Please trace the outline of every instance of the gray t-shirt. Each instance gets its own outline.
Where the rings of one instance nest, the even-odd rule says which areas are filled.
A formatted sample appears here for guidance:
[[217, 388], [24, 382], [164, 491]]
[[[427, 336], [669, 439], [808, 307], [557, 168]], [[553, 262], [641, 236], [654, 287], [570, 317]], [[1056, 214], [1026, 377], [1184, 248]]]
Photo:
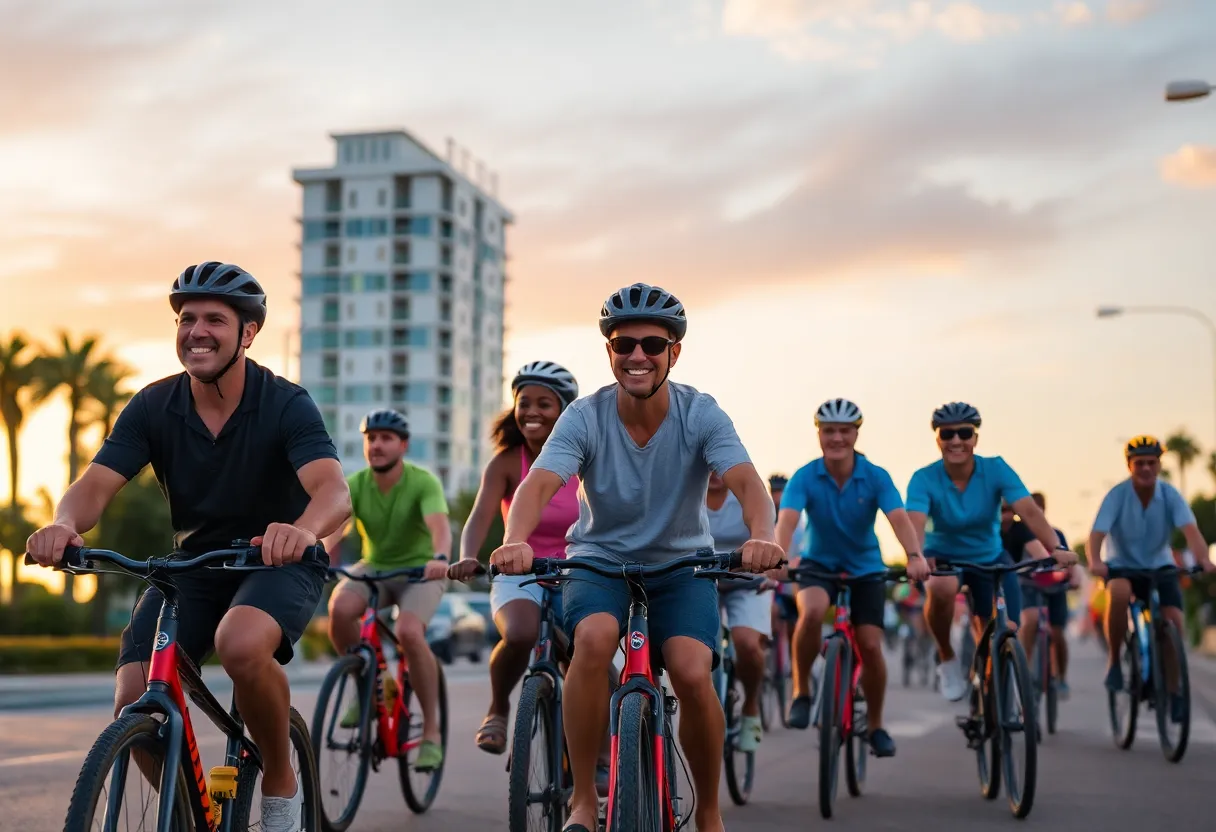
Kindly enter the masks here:
[[565, 483], [572, 475], [579, 474], [579, 518], [567, 534], [567, 554], [601, 556], [616, 562], [662, 563], [714, 545], [704, 502], [711, 468], [721, 473], [751, 461], [730, 420], [712, 397], [687, 386], [670, 382], [670, 406], [665, 419], [646, 446], [639, 448], [622, 424], [616, 408], [617, 384], [607, 386], [573, 403], [563, 412], [533, 466], [556, 473]]

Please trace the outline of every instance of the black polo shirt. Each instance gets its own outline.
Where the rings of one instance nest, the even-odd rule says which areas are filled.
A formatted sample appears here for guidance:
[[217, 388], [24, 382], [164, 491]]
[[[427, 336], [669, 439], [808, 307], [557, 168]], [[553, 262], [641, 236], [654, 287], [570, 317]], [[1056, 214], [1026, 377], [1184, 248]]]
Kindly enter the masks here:
[[131, 480], [150, 463], [171, 510], [175, 549], [195, 554], [229, 546], [234, 539], [248, 539], [264, 533], [271, 522], [296, 522], [311, 500], [295, 472], [304, 465], [319, 459], [337, 459], [337, 453], [319, 411], [308, 392], [246, 358], [246, 379], [240, 403], [217, 437], [211, 435], [194, 408], [189, 376], [185, 372], [150, 384], [137, 393], [125, 407], [93, 462], [108, 468]]

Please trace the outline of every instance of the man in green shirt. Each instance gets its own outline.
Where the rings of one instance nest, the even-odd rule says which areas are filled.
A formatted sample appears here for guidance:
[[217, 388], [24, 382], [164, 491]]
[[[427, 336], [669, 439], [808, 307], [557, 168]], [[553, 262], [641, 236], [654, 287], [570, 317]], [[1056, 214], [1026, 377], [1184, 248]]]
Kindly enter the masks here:
[[[409, 583], [407, 578], [395, 578], [380, 582], [380, 607], [398, 606], [395, 631], [409, 662], [411, 680], [423, 710], [423, 739], [415, 766], [419, 770], [435, 769], [444, 760], [437, 711], [437, 664], [426, 640], [426, 629], [446, 590], [448, 562], [452, 539], [447, 506], [441, 483], [431, 472], [403, 460], [410, 439], [406, 417], [393, 410], [374, 410], [365, 417], [361, 425], [368, 468], [349, 476], [353, 519], [362, 540], [362, 558], [351, 571], [371, 573], [425, 565], [426, 583]], [[344, 578], [333, 591], [329, 605], [329, 635], [340, 656], [359, 641], [359, 625], [370, 598], [367, 585]], [[325, 540], [326, 550], [335, 554], [348, 528], [343, 528]], [[357, 701], [341, 721], [344, 728], [358, 725], [359, 711]]]

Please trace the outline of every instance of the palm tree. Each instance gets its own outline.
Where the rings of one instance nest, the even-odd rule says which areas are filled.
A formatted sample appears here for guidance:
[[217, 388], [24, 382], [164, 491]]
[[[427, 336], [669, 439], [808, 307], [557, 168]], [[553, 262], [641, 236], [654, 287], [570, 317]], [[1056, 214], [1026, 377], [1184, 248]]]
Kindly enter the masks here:
[[38, 360], [38, 368], [35, 401], [40, 403], [51, 397], [62, 388], [66, 391], [69, 409], [68, 432], [68, 486], [77, 479], [80, 465], [80, 452], [79, 433], [87, 426], [82, 419], [90, 399], [89, 389], [92, 377], [111, 361], [100, 356], [97, 336], [87, 336], [77, 345], [73, 345], [69, 333], [61, 331], [59, 335], [58, 353], [45, 353]]
[[1211, 476], [1216, 480], [1216, 451], [1212, 451], [1209, 456], [1207, 463], [1207, 469]]
[[1185, 482], [1185, 476], [1186, 468], [1200, 455], [1200, 449], [1194, 438], [1187, 433], [1184, 428], [1180, 428], [1177, 432], [1167, 438], [1165, 446], [1167, 451], [1175, 454], [1177, 458], [1180, 484], [1180, 490], [1185, 498], [1186, 493]]
[[88, 379], [87, 394], [94, 407], [95, 423], [102, 429], [100, 438], [103, 442], [112, 431], [116, 418], [123, 407], [134, 395], [133, 391], [122, 387], [134, 374], [134, 370], [121, 362], [109, 359], [103, 359], [96, 364]]
[[19, 465], [18, 438], [26, 413], [27, 399], [34, 381], [36, 366], [34, 357], [26, 354], [30, 344], [22, 334], [16, 333], [6, 342], [0, 339], [0, 411], [6, 435], [9, 459], [10, 511], [17, 512], [19, 504], [17, 494]]

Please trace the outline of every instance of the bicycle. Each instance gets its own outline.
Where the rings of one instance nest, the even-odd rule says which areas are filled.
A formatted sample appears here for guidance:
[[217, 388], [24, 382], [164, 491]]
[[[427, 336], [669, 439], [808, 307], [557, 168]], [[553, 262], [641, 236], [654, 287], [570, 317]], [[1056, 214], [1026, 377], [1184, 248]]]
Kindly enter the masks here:
[[909, 622], [923, 616], [923, 603], [906, 607], [906, 617], [899, 625], [902, 685], [906, 688], [911, 686], [914, 673], [919, 676], [921, 687], [932, 687], [935, 691], [940, 684], [935, 671], [936, 645], [926, 626], [919, 622], [916, 628]]
[[[741, 710], [742, 700], [737, 683], [735, 667], [736, 656], [731, 627], [724, 622], [721, 626], [720, 645], [720, 662], [713, 672], [713, 682], [723, 708], [725, 720], [724, 751], [724, 766], [729, 795], [734, 803], [741, 806], [748, 802], [754, 782], [755, 766], [755, 751], [740, 751], [737, 746], [741, 728]], [[769, 585], [763, 578], [753, 580], [756, 594], [764, 592]]]
[[[437, 768], [421, 771], [415, 768], [416, 753], [422, 744], [422, 708], [414, 706], [407, 658], [387, 618], [379, 613], [379, 581], [407, 576], [412, 584], [423, 581], [424, 567], [407, 568], [365, 575], [334, 565], [328, 572], [367, 584], [369, 591], [368, 607], [362, 618], [359, 641], [330, 668], [320, 687], [312, 723], [313, 748], [320, 768], [323, 751], [332, 752], [339, 762], [354, 762], [352, 791], [346, 801], [333, 801], [333, 812], [321, 800], [321, 814], [326, 832], [341, 832], [349, 827], [360, 804], [370, 770], [378, 771], [383, 760], [397, 758], [399, 786], [409, 809], [418, 815], [428, 810], [436, 797], [444, 772], [448, 735], [448, 707], [446, 685], [442, 664], [436, 661], [439, 720], [445, 759]], [[359, 708], [359, 722], [346, 739], [335, 739], [335, 730], [343, 731], [342, 718], [353, 702], [342, 698], [349, 688]], [[389, 673], [384, 653], [384, 639], [388, 640], [397, 657], [397, 675]], [[323, 797], [341, 797], [336, 786], [321, 789]]]
[[[1123, 651], [1124, 671], [1124, 689], [1117, 693], [1108, 691], [1108, 706], [1116, 747], [1125, 750], [1130, 749], [1135, 739], [1139, 704], [1144, 702], [1155, 711], [1159, 739], [1163, 753], [1167, 760], [1174, 763], [1180, 762], [1185, 753], [1189, 739], [1190, 719], [1190, 701], [1189, 678], [1186, 655], [1181, 636], [1176, 627], [1161, 614], [1160, 601], [1155, 579], [1163, 574], [1178, 573], [1200, 574], [1203, 570], [1199, 567], [1183, 570], [1171, 565], [1154, 570], [1117, 570], [1119, 578], [1147, 579], [1151, 587], [1147, 603], [1134, 595], [1128, 608], [1129, 626]], [[1182, 699], [1177, 740], [1169, 736], [1170, 725], [1174, 723], [1162, 654], [1163, 644], [1167, 639], [1170, 644], [1176, 661], [1178, 676], [1178, 694]], [[1126, 718], [1120, 716], [1120, 700], [1125, 700]]]
[[[766, 653], [766, 666], [762, 690], [760, 712], [763, 730], [768, 733], [774, 725], [772, 713], [774, 709], [782, 727], [789, 728], [787, 707], [792, 695], [792, 674], [790, 664], [790, 652], [791, 646], [789, 632], [797, 620], [796, 601], [792, 598], [774, 594], [774, 605], [778, 610], [777, 618], [781, 621], [781, 626], [775, 627], [773, 637], [770, 641]], [[792, 605], [794, 614], [789, 615], [789, 609]]]
[[664, 576], [683, 569], [692, 569], [697, 578], [715, 579], [748, 577], [728, 570], [742, 567], [742, 553], [714, 554], [711, 549], [656, 565], [635, 563], [618, 564], [578, 559], [534, 558], [530, 574], [554, 583], [578, 578], [565, 573], [571, 570], [586, 570], [608, 578], [625, 578], [631, 595], [624, 667], [621, 674], [621, 684], [610, 699], [610, 726], [612, 746], [607, 807], [605, 822], [607, 832], [675, 832], [685, 826], [694, 813], [682, 814], [673, 759], [681, 759], [671, 730], [678, 703], [656, 674], [651, 652], [644, 578]]
[[[1014, 630], [1010, 629], [1002, 578], [1009, 573], [1024, 574], [1036, 571], [1050, 571], [1056, 567], [1056, 559], [1050, 557], [1040, 560], [1029, 560], [1010, 565], [992, 564], [950, 563], [938, 558], [934, 574], [958, 575], [962, 571], [991, 575], [993, 579], [993, 612], [976, 644], [969, 667], [972, 688], [968, 715], [956, 717], [956, 723], [963, 731], [970, 749], [976, 750], [978, 775], [982, 796], [990, 801], [999, 796], [1003, 771], [1011, 811], [1018, 820], [1027, 817], [1033, 807], [1037, 773], [1037, 720], [1027, 659]], [[1020, 734], [1026, 739], [1022, 770], [1019, 777], [1013, 746], [1014, 736]], [[1035, 731], [1027, 731], [1027, 725], [1035, 725]]]
[[[1049, 622], [1048, 597], [1066, 593], [1070, 587], [1067, 582], [1043, 585], [1024, 579], [1022, 583], [1023, 588], [1038, 591], [1040, 600], [1038, 605], [1039, 621], [1035, 643], [1034, 663], [1035, 669], [1032, 681], [1035, 691], [1036, 714], [1045, 713], [1047, 732], [1050, 736], [1056, 733], [1058, 714], [1058, 680], [1053, 659], [1053, 641]], [[1042, 728], [1040, 723], [1038, 737], [1041, 742]], [[1040, 706], [1045, 704], [1045, 709], [1040, 710]]]
[[788, 569], [789, 580], [816, 579], [832, 582], [837, 587], [833, 602], [835, 613], [833, 632], [824, 639], [821, 651], [825, 661], [818, 691], [814, 700], [814, 722], [819, 731], [819, 765], [818, 790], [820, 813], [826, 819], [831, 819], [839, 778], [839, 753], [842, 745], [845, 749], [847, 790], [851, 797], [861, 796], [866, 774], [866, 746], [868, 739], [864, 693], [861, 688], [862, 659], [851, 621], [851, 587], [857, 584], [907, 579], [903, 570], [889, 570], [856, 576], [819, 570], [808, 563]]
[[[138, 700], [124, 707], [94, 743], [87, 754], [70, 799], [64, 830], [92, 829], [103, 791], [107, 791], [101, 823], [104, 830], [116, 829], [120, 812], [131, 804], [123, 799], [132, 751], [136, 754], [136, 785], [160, 781], [143, 806], [156, 802], [156, 832], [235, 832], [248, 829], [257, 779], [262, 767], [261, 752], [246, 734], [235, 701], [227, 712], [206, 687], [195, 663], [177, 645], [179, 618], [178, 591], [170, 576], [217, 565], [227, 571], [256, 571], [277, 568], [261, 564], [261, 546], [251, 546], [247, 540], [235, 540], [231, 547], [187, 558], [174, 555], [137, 561], [110, 550], [68, 546], [56, 569], [74, 574], [103, 573], [96, 564], [105, 562], [146, 581], [164, 594], [145, 691]], [[320, 829], [316, 771], [307, 724], [294, 707], [289, 711], [289, 740], [297, 761], [297, 785], [303, 792], [303, 828], [311, 832]], [[206, 777], [186, 700], [186, 694], [227, 738], [224, 766], [214, 766]], [[314, 546], [305, 552], [305, 559], [319, 564], [329, 561], [322, 547]], [[37, 563], [27, 554], [25, 564]]]

